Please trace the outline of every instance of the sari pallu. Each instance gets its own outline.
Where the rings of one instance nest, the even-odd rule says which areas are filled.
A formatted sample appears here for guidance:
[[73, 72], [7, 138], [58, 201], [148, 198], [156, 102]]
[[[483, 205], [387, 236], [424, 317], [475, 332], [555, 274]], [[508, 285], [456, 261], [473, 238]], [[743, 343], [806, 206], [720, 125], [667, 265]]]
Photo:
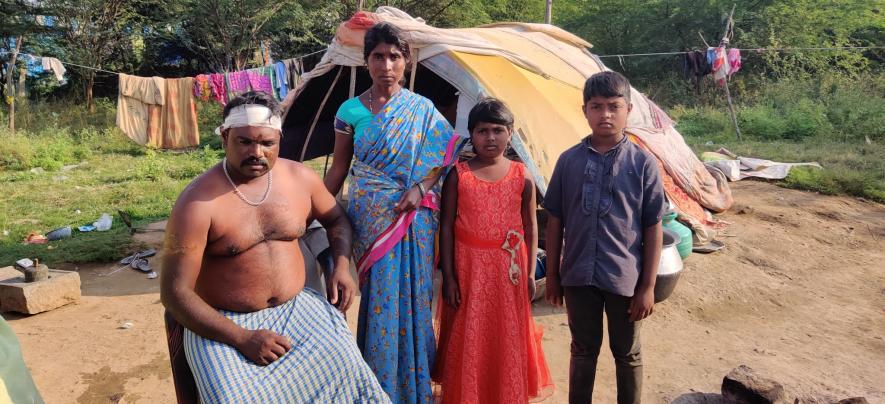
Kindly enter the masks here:
[[[359, 259], [361, 298], [357, 335], [358, 344], [366, 361], [375, 373], [382, 387], [394, 402], [416, 403], [433, 401], [430, 374], [435, 354], [435, 340], [431, 319], [432, 277], [435, 233], [437, 228], [436, 199], [440, 187], [439, 182], [429, 190], [419, 209], [399, 215], [392, 211], [405, 192], [416, 183], [451, 163], [459, 142], [451, 127], [428, 99], [402, 88], [388, 103], [381, 112], [375, 115], [366, 131], [354, 137], [354, 162], [351, 172], [348, 213], [355, 230], [354, 257]], [[354, 130], [336, 125], [336, 129], [344, 133]]]

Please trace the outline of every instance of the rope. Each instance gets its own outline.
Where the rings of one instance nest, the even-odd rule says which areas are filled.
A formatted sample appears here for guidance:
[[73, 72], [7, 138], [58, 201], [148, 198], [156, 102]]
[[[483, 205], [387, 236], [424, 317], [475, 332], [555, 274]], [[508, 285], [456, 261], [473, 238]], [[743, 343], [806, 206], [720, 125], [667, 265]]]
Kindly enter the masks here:
[[[70, 62], [67, 62], [59, 60], [62, 64], [72, 66], [93, 70], [100, 72], [117, 75], [123, 74], [122, 73], [110, 71], [94, 67], [86, 66]], [[324, 52], [328, 50], [328, 47], [320, 50], [310, 53], [294, 57], [289, 59], [297, 59], [302, 60], [307, 57], [312, 56]], [[36, 58], [42, 56], [38, 56], [31, 54], [23, 52], [19, 52], [18, 55], [24, 55]], [[12, 52], [0, 50], [0, 54], [11, 54]]]
[[[759, 52], [772, 51], [784, 52], [799, 51], [813, 51], [836, 50], [857, 50], [880, 49], [885, 49], [885, 46], [854, 46], [850, 47], [819, 47], [797, 48], [737, 48], [741, 51], [755, 51]], [[680, 55], [689, 53], [693, 51], [682, 51], [680, 52], [667, 52], [647, 53], [625, 54], [602, 55], [598, 55], [599, 58], [615, 58], [646, 56], [659, 56]]]

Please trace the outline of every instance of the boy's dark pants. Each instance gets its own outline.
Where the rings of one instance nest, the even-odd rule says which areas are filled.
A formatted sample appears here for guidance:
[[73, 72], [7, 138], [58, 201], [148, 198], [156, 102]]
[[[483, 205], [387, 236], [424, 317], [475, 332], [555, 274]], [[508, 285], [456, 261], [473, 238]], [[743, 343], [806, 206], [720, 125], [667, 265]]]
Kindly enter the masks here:
[[579, 404], [591, 403], [598, 357], [603, 338], [603, 309], [608, 320], [609, 344], [616, 363], [617, 395], [617, 404], [631, 404], [640, 403], [642, 378], [642, 362], [640, 350], [640, 322], [630, 322], [628, 314], [630, 298], [603, 291], [593, 286], [564, 287], [564, 295], [569, 327], [572, 335], [570, 368], [569, 373], [569, 404]]

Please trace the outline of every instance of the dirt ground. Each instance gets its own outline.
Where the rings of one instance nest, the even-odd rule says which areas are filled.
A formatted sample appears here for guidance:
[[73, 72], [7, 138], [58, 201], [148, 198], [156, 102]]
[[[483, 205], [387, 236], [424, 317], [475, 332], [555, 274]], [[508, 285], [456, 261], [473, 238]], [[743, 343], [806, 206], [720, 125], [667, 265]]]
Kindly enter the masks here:
[[[673, 297], [656, 306], [655, 314], [643, 324], [643, 348], [645, 356], [644, 403], [717, 403], [723, 375], [743, 363], [784, 384], [789, 393], [810, 403], [864, 395], [870, 402], [885, 402], [885, 232], [885, 206], [849, 198], [824, 196], [784, 189], [760, 182], [733, 183], [735, 207], [719, 217], [733, 224], [719, 237], [728, 247], [711, 255], [691, 255]], [[81, 266], [83, 299], [80, 303], [30, 317], [4, 314], [21, 341], [25, 359], [46, 403], [169, 402], [174, 401], [157, 282], [129, 268], [104, 277], [114, 266]], [[567, 403], [567, 380], [570, 340], [564, 311], [539, 302], [534, 308], [535, 318], [545, 328], [544, 350], [556, 384], [556, 393], [546, 402]], [[615, 402], [612, 355], [602, 348], [595, 397], [601, 403]], [[140, 234], [146, 243], [158, 246], [162, 232]], [[353, 328], [355, 313], [348, 314]], [[130, 329], [120, 326], [131, 321]]]

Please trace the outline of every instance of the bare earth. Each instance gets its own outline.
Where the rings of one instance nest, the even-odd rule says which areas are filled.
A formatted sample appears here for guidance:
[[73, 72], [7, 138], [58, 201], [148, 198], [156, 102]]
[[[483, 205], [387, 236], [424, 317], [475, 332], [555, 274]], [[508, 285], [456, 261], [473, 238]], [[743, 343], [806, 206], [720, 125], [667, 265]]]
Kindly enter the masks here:
[[[743, 363], [783, 383], [792, 395], [813, 403], [864, 395], [871, 402], [885, 402], [885, 223], [885, 206], [843, 197], [830, 197], [784, 189], [758, 182], [733, 183], [736, 205], [720, 218], [733, 223], [721, 238], [727, 249], [711, 255], [691, 255], [674, 296], [659, 305], [642, 330], [645, 359], [644, 402], [718, 403], [722, 376]], [[84, 296], [81, 303], [30, 317], [4, 314], [22, 343], [25, 359], [47, 403], [174, 402], [157, 281], [146, 279], [144, 275], [128, 268], [110, 276], [99, 276], [113, 270], [114, 266], [80, 267]], [[570, 339], [563, 310], [536, 303], [535, 319], [545, 327], [544, 348], [558, 390], [547, 402], [566, 403]], [[601, 403], [615, 402], [612, 356], [603, 347], [595, 399]], [[163, 233], [156, 232], [138, 235], [148, 244], [158, 247]], [[354, 308], [348, 316], [353, 329], [356, 312]], [[132, 328], [119, 328], [128, 321]]]

